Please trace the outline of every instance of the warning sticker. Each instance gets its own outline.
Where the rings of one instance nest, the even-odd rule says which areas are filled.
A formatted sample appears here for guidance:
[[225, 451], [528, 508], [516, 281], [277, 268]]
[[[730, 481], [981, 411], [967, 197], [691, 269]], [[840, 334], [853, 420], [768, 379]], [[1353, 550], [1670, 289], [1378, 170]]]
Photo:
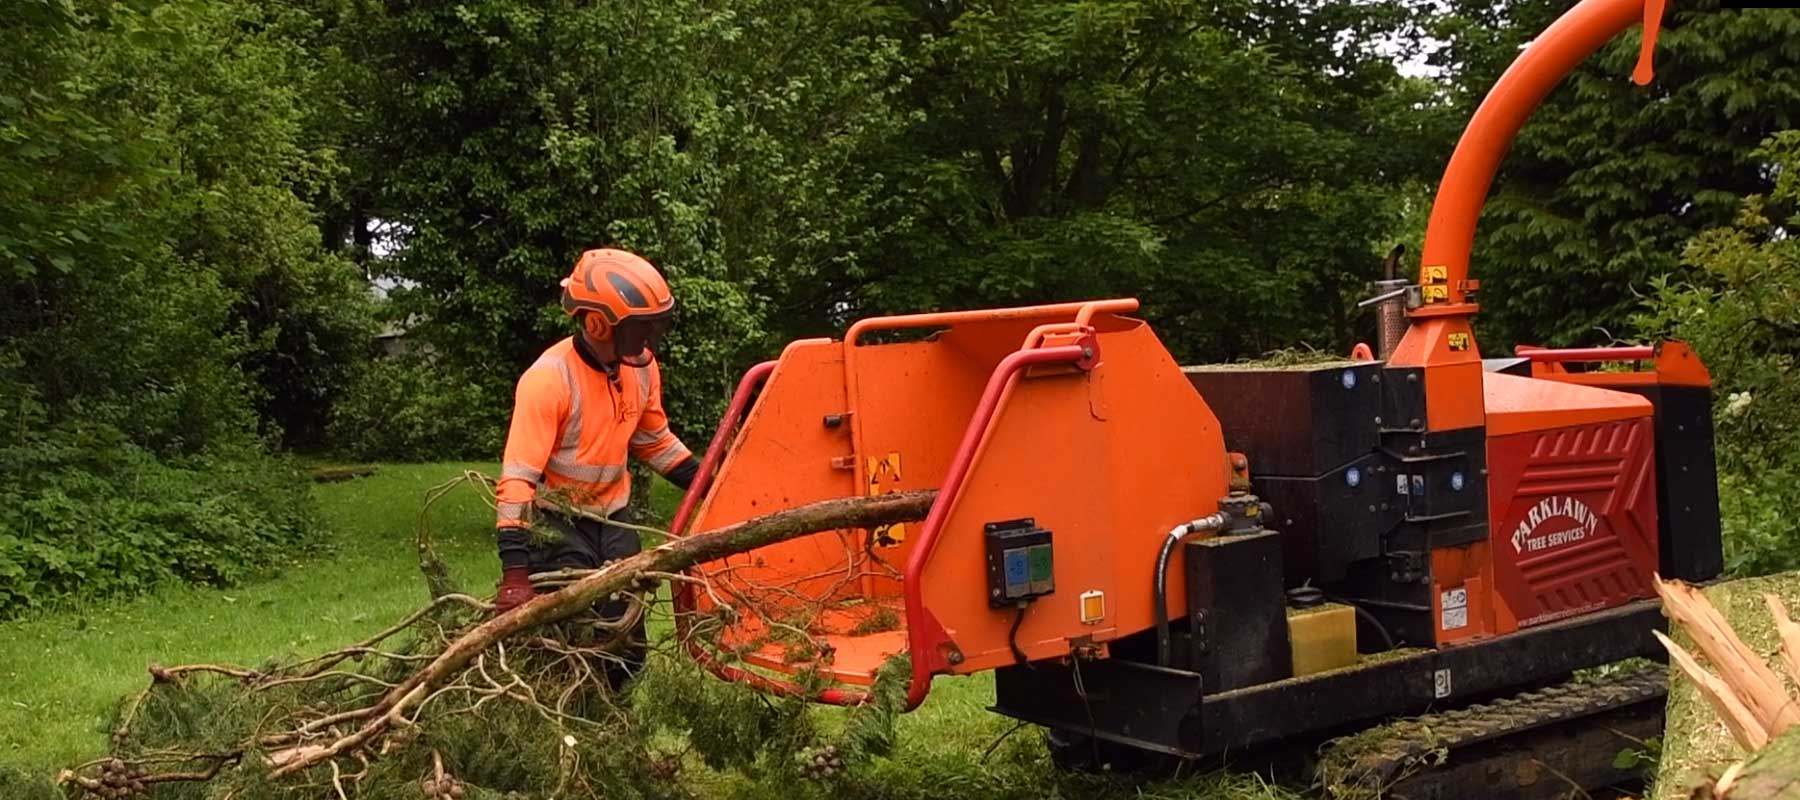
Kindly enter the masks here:
[[1455, 609], [1444, 609], [1442, 617], [1442, 629], [1448, 631], [1461, 629], [1467, 627], [1468, 621], [1466, 608], [1457, 608]]
[[1465, 351], [1469, 349], [1470, 343], [1470, 336], [1466, 333], [1450, 333], [1447, 338], [1448, 348], [1453, 351]]
[[1448, 295], [1448, 287], [1444, 285], [1427, 285], [1422, 287], [1422, 293], [1424, 301], [1428, 303], [1443, 302], [1447, 301]]
[[[901, 458], [899, 452], [891, 452], [882, 457], [868, 457], [867, 462], [867, 495], [872, 497], [888, 493], [898, 484], [901, 476]], [[877, 545], [887, 547], [896, 546], [905, 540], [906, 524], [898, 523], [872, 529], [871, 533]]]
[[1424, 267], [1424, 283], [1443, 283], [1447, 282], [1447, 267], [1442, 265], [1434, 265]]
[[1440, 592], [1441, 626], [1443, 630], [1456, 630], [1468, 626], [1467, 594], [1466, 588], [1459, 587]]

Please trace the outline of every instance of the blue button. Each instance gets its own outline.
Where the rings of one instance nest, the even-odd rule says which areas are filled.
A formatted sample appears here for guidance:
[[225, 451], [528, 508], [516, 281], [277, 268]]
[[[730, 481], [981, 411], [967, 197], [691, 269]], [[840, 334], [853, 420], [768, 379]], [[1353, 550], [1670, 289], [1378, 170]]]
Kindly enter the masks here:
[[1009, 596], [1022, 593], [1026, 590], [1030, 582], [1029, 563], [1026, 549], [1008, 549], [1003, 553], [1005, 579]]

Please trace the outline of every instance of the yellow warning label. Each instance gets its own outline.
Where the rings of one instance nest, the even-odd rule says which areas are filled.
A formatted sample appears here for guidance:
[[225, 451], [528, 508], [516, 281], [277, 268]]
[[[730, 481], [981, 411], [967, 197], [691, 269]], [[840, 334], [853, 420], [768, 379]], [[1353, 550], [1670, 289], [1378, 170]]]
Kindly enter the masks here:
[[1466, 351], [1470, 345], [1470, 336], [1466, 333], [1451, 333], [1447, 336], [1449, 349], [1453, 351]]
[[[868, 457], [867, 462], [867, 496], [876, 496], [888, 493], [897, 486], [901, 476], [901, 455], [896, 451], [880, 457]], [[875, 528], [871, 530], [875, 543], [882, 546], [896, 546], [905, 540], [905, 523], [900, 523]]]
[[1448, 298], [1448, 287], [1443, 285], [1427, 285], [1422, 287], [1423, 300], [1427, 303], [1445, 302]]
[[1426, 266], [1424, 269], [1424, 283], [1447, 283], [1447, 266], [1438, 265], [1436, 266]]

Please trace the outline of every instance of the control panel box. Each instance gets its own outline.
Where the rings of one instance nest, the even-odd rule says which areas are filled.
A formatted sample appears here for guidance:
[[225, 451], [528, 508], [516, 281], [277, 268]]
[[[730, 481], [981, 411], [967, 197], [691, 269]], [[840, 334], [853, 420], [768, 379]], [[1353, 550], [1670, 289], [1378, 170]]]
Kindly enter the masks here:
[[1051, 531], [1036, 526], [1032, 518], [988, 523], [984, 525], [989, 606], [997, 609], [1031, 601], [1054, 591], [1054, 561]]

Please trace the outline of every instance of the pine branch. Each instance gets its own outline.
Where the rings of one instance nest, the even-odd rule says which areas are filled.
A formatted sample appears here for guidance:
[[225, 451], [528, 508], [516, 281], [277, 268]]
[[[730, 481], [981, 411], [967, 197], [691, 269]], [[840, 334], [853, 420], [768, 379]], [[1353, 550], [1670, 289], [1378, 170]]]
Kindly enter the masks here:
[[539, 596], [507, 614], [484, 623], [449, 644], [434, 660], [398, 683], [366, 711], [362, 727], [325, 745], [308, 744], [277, 751], [268, 756], [276, 777], [289, 775], [371, 745], [398, 723], [403, 724], [407, 714], [465, 670], [480, 655], [515, 633], [575, 616], [615, 595], [637, 590], [648, 573], [683, 571], [693, 566], [820, 531], [848, 528], [869, 528], [923, 519], [937, 494], [929, 491], [823, 501], [749, 520], [711, 532], [675, 539], [649, 550], [611, 564], [555, 592]]

